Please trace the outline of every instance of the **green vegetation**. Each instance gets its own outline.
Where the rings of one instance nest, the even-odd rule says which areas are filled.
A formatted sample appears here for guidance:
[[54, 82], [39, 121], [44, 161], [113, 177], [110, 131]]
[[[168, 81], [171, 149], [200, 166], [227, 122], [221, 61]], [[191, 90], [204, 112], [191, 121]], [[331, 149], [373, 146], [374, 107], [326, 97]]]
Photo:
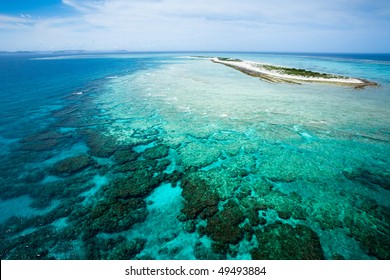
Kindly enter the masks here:
[[238, 59], [228, 58], [222, 57], [218, 57], [218, 60], [225, 61], [236, 62], [240, 62], [243, 60]]
[[262, 65], [263, 68], [269, 71], [277, 71], [282, 74], [290, 75], [295, 76], [311, 77], [320, 78], [343, 78], [340, 76], [338, 76], [330, 74], [315, 72], [303, 69], [290, 68], [274, 66], [270, 65]]

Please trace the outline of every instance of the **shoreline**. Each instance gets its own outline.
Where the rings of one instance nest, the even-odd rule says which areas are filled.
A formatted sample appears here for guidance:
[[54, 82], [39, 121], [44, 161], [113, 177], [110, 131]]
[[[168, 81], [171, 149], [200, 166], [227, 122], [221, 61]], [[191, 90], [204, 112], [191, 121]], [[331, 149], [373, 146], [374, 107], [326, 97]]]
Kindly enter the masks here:
[[302, 69], [288, 68], [255, 62], [229, 58], [219, 58], [215, 57], [210, 59], [212, 62], [222, 64], [232, 68], [250, 76], [256, 77], [272, 83], [288, 83], [293, 84], [314, 83], [330, 84], [344, 86], [349, 86], [360, 89], [370, 86], [378, 86], [378, 84], [364, 79], [348, 77], [337, 75], [314, 72]]

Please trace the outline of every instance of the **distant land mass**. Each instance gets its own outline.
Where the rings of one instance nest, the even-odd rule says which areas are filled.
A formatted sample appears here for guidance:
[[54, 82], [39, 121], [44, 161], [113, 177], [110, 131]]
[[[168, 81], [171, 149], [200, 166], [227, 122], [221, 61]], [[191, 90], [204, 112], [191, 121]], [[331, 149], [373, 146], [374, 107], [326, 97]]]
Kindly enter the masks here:
[[125, 50], [121, 50], [103, 51], [83, 50], [58, 50], [54, 51], [0, 51], [0, 54], [49, 54], [62, 55], [67, 54], [71, 55], [78, 54], [96, 54], [115, 53], [131, 53], [131, 51]]

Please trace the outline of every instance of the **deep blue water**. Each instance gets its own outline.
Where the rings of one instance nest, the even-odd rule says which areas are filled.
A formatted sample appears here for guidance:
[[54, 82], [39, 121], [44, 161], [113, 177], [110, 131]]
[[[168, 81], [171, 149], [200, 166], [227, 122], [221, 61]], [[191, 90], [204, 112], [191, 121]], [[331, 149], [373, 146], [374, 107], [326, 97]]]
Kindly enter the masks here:
[[369, 53], [356, 53], [352, 54], [344, 53], [283, 53], [281, 54], [290, 55], [299, 55], [311, 57], [316, 57], [328, 59], [341, 59], [362, 60], [369, 61], [386, 62], [390, 62], [390, 54], [382, 53], [371, 54]]
[[57, 109], [66, 105], [65, 99], [74, 93], [79, 91], [96, 80], [102, 79], [106, 77], [127, 74], [146, 67], [150, 67], [152, 62], [151, 58], [100, 58], [96, 57], [92, 59], [50, 59], [38, 60], [43, 56], [33, 55], [2, 55], [0, 58], [0, 84], [1, 100], [0, 109], [1, 113], [0, 124], [0, 136], [14, 138], [19, 138], [42, 126], [40, 122], [45, 122], [45, 118], [51, 110]]

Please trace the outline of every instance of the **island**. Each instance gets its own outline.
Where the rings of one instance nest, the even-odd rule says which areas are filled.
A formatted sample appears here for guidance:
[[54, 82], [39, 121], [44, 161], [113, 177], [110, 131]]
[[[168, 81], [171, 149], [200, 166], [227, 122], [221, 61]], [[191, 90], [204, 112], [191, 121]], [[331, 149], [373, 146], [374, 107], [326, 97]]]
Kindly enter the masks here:
[[378, 86], [377, 83], [363, 79], [324, 73], [315, 72], [303, 69], [298, 69], [272, 65], [238, 59], [221, 57], [213, 57], [215, 58], [210, 58], [212, 62], [219, 63], [237, 70], [251, 76], [259, 78], [272, 83], [288, 83], [292, 84], [313, 83], [322, 83], [345, 86], [350, 86], [359, 89], [369, 86]]

